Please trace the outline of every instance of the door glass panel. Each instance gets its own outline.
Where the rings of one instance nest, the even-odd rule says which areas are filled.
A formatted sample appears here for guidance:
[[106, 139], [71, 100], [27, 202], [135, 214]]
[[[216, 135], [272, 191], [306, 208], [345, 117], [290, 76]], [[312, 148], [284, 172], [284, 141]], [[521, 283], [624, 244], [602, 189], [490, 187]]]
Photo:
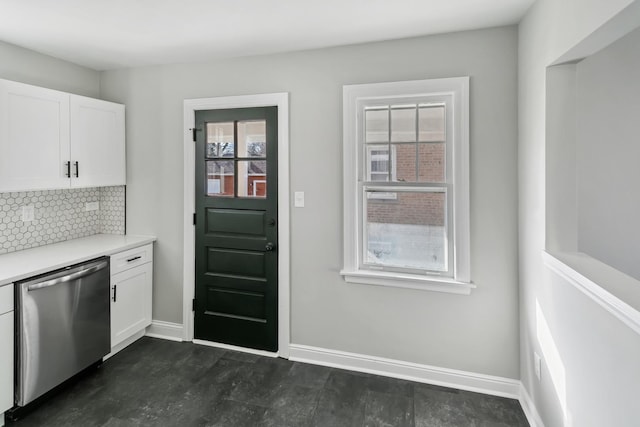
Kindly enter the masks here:
[[416, 142], [416, 105], [410, 105], [408, 106], [392, 106], [391, 113], [391, 142]]
[[423, 143], [418, 145], [418, 156], [419, 160], [418, 165], [418, 178], [420, 182], [425, 182], [444, 183], [446, 179], [446, 143]]
[[237, 125], [238, 127], [238, 157], [255, 157], [266, 158], [266, 121], [262, 120], [256, 121], [239, 121]]
[[223, 160], [221, 161], [207, 161], [206, 169], [207, 171], [207, 175], [205, 188], [208, 196], [234, 196], [234, 162], [230, 160]]
[[262, 160], [243, 161], [241, 159], [238, 163], [238, 197], [266, 197], [267, 193], [267, 178], [266, 161]]
[[389, 138], [389, 117], [388, 108], [386, 105], [383, 109], [376, 108], [374, 109], [365, 109], [365, 140], [367, 143], [384, 142], [388, 142]]
[[[365, 264], [386, 267], [421, 269], [435, 271], [448, 271], [447, 253], [446, 206], [446, 192], [383, 192], [367, 191], [366, 206], [365, 254], [364, 259]], [[377, 193], [386, 196], [380, 198]]]
[[429, 106], [423, 107], [422, 105], [419, 109], [419, 142], [441, 142], [445, 141], [445, 106]]
[[206, 157], [208, 158], [225, 157], [234, 157], [234, 122], [226, 122], [224, 123], [207, 123], [207, 132]]

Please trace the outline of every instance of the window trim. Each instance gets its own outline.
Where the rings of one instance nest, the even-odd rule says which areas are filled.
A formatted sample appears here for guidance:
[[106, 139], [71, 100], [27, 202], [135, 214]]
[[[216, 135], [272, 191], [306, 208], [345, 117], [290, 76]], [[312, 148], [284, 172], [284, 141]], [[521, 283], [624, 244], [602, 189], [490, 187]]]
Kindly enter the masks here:
[[[340, 273], [347, 282], [427, 290], [460, 294], [469, 294], [475, 286], [470, 279], [470, 213], [469, 190], [469, 77], [449, 78], [352, 85], [343, 85], [343, 180], [344, 202], [344, 264]], [[413, 98], [444, 95], [453, 97], [453, 116], [452, 185], [453, 211], [452, 215], [453, 239], [449, 244], [453, 246], [453, 277], [445, 277], [432, 274], [416, 274], [387, 271], [379, 271], [360, 268], [361, 221], [360, 214], [362, 206], [360, 190], [364, 174], [362, 162], [359, 158], [360, 142], [357, 134], [359, 117], [358, 104], [364, 100], [377, 100], [401, 98]]]

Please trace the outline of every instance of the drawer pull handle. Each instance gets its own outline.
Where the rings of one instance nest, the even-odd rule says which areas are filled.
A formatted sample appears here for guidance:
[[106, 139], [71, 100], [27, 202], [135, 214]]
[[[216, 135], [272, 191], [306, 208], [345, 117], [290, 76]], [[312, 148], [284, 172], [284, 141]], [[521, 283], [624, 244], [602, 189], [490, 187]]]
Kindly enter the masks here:
[[141, 256], [137, 256], [129, 259], [127, 259], [127, 262], [132, 262], [141, 258], [142, 258]]

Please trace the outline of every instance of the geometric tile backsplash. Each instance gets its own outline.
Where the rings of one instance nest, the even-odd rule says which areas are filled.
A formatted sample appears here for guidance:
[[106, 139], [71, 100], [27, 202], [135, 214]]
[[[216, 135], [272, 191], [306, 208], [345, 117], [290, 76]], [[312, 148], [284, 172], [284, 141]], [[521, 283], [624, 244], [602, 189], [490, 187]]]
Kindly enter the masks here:
[[[100, 233], [125, 234], [125, 186], [75, 189], [5, 193], [0, 193], [0, 254], [59, 242]], [[34, 220], [22, 222], [22, 206], [34, 206]], [[99, 210], [87, 211], [85, 205], [90, 202], [99, 202]]]
[[100, 187], [100, 206], [99, 211], [100, 233], [107, 234], [125, 234], [125, 186], [117, 186], [113, 187]]

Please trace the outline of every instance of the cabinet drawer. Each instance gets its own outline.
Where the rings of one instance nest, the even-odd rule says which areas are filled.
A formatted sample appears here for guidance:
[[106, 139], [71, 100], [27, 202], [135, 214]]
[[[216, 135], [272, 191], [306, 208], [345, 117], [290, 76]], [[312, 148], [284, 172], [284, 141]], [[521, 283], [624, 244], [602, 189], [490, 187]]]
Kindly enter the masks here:
[[14, 310], [14, 284], [8, 284], [0, 287], [0, 315]]
[[153, 257], [153, 247], [152, 243], [147, 245], [125, 251], [111, 256], [110, 269], [111, 275], [127, 270], [136, 266], [145, 264], [152, 261]]

